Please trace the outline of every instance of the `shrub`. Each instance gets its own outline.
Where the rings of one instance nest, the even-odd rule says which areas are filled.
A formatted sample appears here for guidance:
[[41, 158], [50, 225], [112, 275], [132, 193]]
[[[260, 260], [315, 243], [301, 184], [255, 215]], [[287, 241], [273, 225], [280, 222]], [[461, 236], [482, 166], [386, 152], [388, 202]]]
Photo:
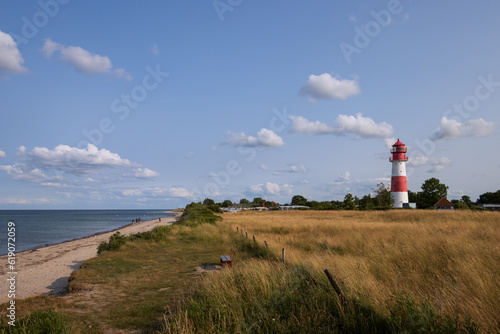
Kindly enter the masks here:
[[102, 242], [98, 247], [97, 253], [99, 254], [103, 251], [115, 250], [120, 248], [126, 241], [126, 237], [120, 234], [120, 232], [117, 232], [110, 237], [108, 242]]
[[194, 226], [205, 223], [214, 224], [219, 221], [223, 219], [219, 216], [215, 215], [213, 211], [206, 206], [200, 203], [191, 203], [186, 206], [183, 213], [178, 222], [178, 224], [190, 226]]

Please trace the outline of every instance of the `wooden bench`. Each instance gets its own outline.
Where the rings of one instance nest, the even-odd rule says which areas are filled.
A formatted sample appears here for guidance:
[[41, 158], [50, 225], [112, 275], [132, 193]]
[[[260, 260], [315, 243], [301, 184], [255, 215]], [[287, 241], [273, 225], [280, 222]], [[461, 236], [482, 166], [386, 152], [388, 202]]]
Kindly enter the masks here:
[[228, 267], [232, 267], [232, 263], [234, 259], [236, 252], [236, 250], [235, 249], [231, 249], [231, 255], [222, 255], [220, 256], [221, 262], [221, 266], [227, 265]]

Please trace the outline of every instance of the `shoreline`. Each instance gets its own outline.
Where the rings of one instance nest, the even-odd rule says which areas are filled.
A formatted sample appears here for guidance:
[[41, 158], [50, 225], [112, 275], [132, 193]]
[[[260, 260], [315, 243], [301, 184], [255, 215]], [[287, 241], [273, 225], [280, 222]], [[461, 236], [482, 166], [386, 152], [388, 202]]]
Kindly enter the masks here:
[[[133, 225], [140, 224], [143, 222], [137, 223], [129, 223], [120, 227], [105, 231], [99, 232], [94, 233], [86, 236], [73, 238], [73, 239], [63, 241], [51, 244], [46, 244], [25, 250], [19, 251], [20, 252], [15, 252], [16, 256], [26, 253], [36, 251], [48, 247], [59, 245], [93, 237], [112, 232], [115, 232]], [[160, 217], [163, 219], [168, 219], [177, 218], [180, 213], [171, 210], [167, 211], [160, 212], [165, 213], [174, 214], [170, 217]], [[153, 222], [157, 219], [153, 219], [151, 220], [143, 221], [144, 223], [149, 222]], [[9, 254], [0, 254], [0, 259], [8, 255]], [[0, 275], [4, 274], [3, 273], [2, 268], [0, 263]]]
[[[82, 263], [89, 259], [97, 256], [97, 246], [104, 241], [108, 241], [110, 236], [119, 231], [123, 235], [127, 236], [133, 234], [149, 231], [158, 226], [170, 225], [176, 221], [179, 214], [175, 212], [175, 216], [162, 218], [161, 222], [156, 219], [131, 224], [109, 231], [55, 244], [23, 251], [15, 253], [16, 286], [15, 295], [16, 300], [42, 295], [62, 295], [67, 292], [68, 280], [72, 272], [79, 269]], [[9, 278], [7, 267], [8, 263], [8, 255], [1, 255], [0, 260], [0, 305], [13, 299], [8, 297], [9, 289], [7, 278]]]

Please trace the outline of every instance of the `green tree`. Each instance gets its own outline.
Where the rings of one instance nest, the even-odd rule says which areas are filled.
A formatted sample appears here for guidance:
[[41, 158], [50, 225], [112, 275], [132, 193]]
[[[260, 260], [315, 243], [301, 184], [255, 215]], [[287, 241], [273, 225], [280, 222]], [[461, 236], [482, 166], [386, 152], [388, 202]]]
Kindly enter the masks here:
[[221, 207], [227, 208], [233, 205], [232, 201], [228, 200], [224, 200], [221, 205]]
[[255, 198], [253, 200], [253, 204], [256, 206], [261, 207], [264, 202], [264, 200], [260, 197]]
[[497, 192], [487, 192], [480, 195], [477, 201], [478, 204], [500, 204], [500, 190], [495, 191]]
[[391, 196], [390, 188], [390, 184], [386, 186], [382, 181], [381, 183], [377, 184], [377, 188], [373, 190], [376, 194], [376, 195], [374, 199], [374, 204], [379, 207], [392, 207], [394, 204], [394, 200]]
[[307, 199], [304, 197], [300, 195], [297, 195], [293, 196], [291, 201], [291, 205], [298, 205], [305, 206], [307, 202]]
[[442, 198], [447, 196], [447, 191], [449, 187], [442, 183], [436, 178], [432, 178], [425, 180], [421, 187], [422, 191], [419, 194], [420, 206], [417, 201], [417, 206], [423, 208], [427, 208], [431, 207], [438, 201]]
[[239, 203], [242, 204], [250, 204], [250, 201], [244, 198], [242, 198]]
[[474, 206], [475, 206], [473, 202], [471, 200], [469, 196], [465, 195], [464, 194], [461, 198], [460, 202], [464, 203], [470, 208]]
[[207, 198], [203, 201], [203, 205], [207, 205], [207, 206], [215, 204], [214, 200]]
[[344, 200], [344, 205], [345, 209], [350, 210], [354, 210], [355, 208], [354, 198], [352, 194], [349, 193], [345, 195]]

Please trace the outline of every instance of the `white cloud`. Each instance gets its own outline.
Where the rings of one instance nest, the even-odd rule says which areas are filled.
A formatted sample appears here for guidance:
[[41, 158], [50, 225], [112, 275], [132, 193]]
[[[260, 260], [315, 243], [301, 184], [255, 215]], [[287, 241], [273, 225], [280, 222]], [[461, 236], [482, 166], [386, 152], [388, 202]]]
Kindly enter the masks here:
[[325, 134], [334, 133], [336, 130], [332, 127], [319, 121], [312, 122], [301, 116], [291, 116], [292, 122], [292, 127], [293, 131], [301, 133], [310, 134]]
[[273, 131], [265, 128], [263, 128], [257, 133], [257, 137], [251, 136], [244, 133], [236, 133], [229, 131], [227, 133], [228, 138], [225, 143], [235, 146], [265, 147], [274, 147], [283, 146], [284, 142], [282, 138]]
[[439, 159], [435, 158], [429, 158], [428, 161], [432, 168], [426, 172], [432, 173], [439, 172], [445, 169], [445, 166], [451, 163], [450, 159], [446, 157], [443, 157]]
[[134, 177], [139, 178], [155, 178], [159, 176], [160, 176], [160, 174], [148, 168], [135, 168], [134, 171]]
[[313, 98], [326, 99], [345, 99], [350, 96], [360, 94], [360, 88], [357, 80], [338, 79], [326, 73], [317, 76], [313, 74], [309, 76], [308, 80], [302, 88], [300, 89], [299, 94], [304, 95], [308, 95]]
[[385, 146], [389, 149], [391, 149], [393, 144], [397, 142], [397, 139], [394, 137], [388, 137], [390, 138], [385, 138], [384, 141]]
[[17, 45], [13, 38], [8, 34], [0, 31], [0, 73], [14, 73], [14, 74], [27, 72], [27, 68], [22, 66], [24, 60], [20, 52], [17, 47]]
[[312, 122], [300, 116], [291, 116], [292, 122], [292, 128], [294, 132], [309, 134], [346, 134], [350, 133], [358, 135], [360, 137], [380, 137], [385, 138], [391, 136], [393, 133], [393, 126], [385, 122], [376, 123], [374, 120], [368, 117], [363, 117], [361, 113], [359, 113], [354, 116], [350, 115], [339, 115], [336, 120], [337, 127], [332, 127], [318, 121]]
[[350, 174], [351, 176], [350, 172], [347, 172], [347, 171], [339, 175], [335, 182], [346, 182], [350, 181]]
[[486, 121], [481, 118], [477, 119], [473, 119], [469, 120], [464, 123], [458, 121], [453, 119], [449, 119], [446, 117], [442, 117], [439, 124], [438, 128], [434, 130], [433, 134], [431, 135], [431, 139], [436, 141], [439, 140], [448, 140], [461, 138], [468, 137], [480, 137], [492, 135], [497, 127], [495, 123]]
[[176, 188], [177, 187], [173, 187], [168, 190], [168, 194], [172, 197], [180, 198], [193, 199], [195, 197], [193, 192], [191, 192], [184, 188], [180, 187]]
[[6, 157], [6, 153], [2, 150], [0, 150], [0, 158], [2, 158]]
[[143, 191], [139, 189], [125, 189], [120, 191], [123, 196], [141, 196], [143, 195]]
[[263, 164], [260, 164], [259, 167], [261, 170], [265, 171], [269, 170], [268, 169], [267, 165]]
[[362, 137], [387, 137], [393, 135], [393, 126], [385, 122], [375, 123], [371, 118], [367, 117], [363, 117], [361, 113], [359, 113], [354, 116], [343, 115], [339, 115], [336, 120], [339, 125], [338, 131], [342, 133], [352, 133], [357, 134]]
[[66, 145], [59, 145], [52, 150], [44, 147], [36, 147], [30, 152], [25, 153], [28, 163], [41, 168], [51, 168], [76, 175], [86, 175], [96, 171], [97, 169], [106, 168], [139, 167], [126, 159], [123, 159], [117, 154], [103, 148], [99, 149], [94, 144], [88, 144], [86, 149], [77, 148]]
[[9, 175], [15, 180], [38, 183], [46, 182], [61, 181], [63, 178], [59, 176], [53, 177], [49, 177], [44, 174], [40, 169], [36, 168], [31, 168], [24, 164], [19, 164], [15, 165], [0, 165], [0, 170], [4, 171]]
[[417, 156], [411, 157], [408, 161], [408, 167], [413, 167], [432, 166], [427, 172], [432, 173], [441, 171], [445, 169], [446, 165], [450, 165], [451, 161], [448, 157], [437, 158], [424, 156]]
[[[146, 179], [158, 177], [159, 173], [148, 168], [144, 168], [138, 164], [122, 158], [117, 154], [103, 148], [99, 149], [94, 145], [88, 143], [87, 148], [82, 149], [63, 145], [57, 145], [54, 149], [50, 149], [43, 147], [36, 147], [29, 151], [23, 146], [19, 146], [17, 157], [22, 161], [13, 165], [4, 165], [0, 166], [0, 170], [2, 170], [16, 180], [39, 183], [46, 186], [56, 187], [63, 186], [63, 184], [56, 184], [65, 179], [61, 176], [49, 177], [43, 173], [51, 170], [56, 173], [64, 172], [79, 177], [86, 176], [86, 179], [69, 179], [72, 185], [82, 185], [87, 183], [114, 182], [120, 180], [123, 176], [128, 177], [142, 179]], [[102, 172], [105, 169], [124, 169], [127, 171], [120, 176], [117, 172], [115, 175]], [[99, 178], [96, 180], [87, 176], [91, 174], [96, 174]]]
[[90, 52], [78, 46], [67, 46], [54, 42], [50, 39], [46, 39], [43, 47], [41, 50], [45, 57], [50, 58], [54, 52], [59, 51], [60, 53], [60, 60], [69, 64], [78, 72], [88, 75], [103, 74], [108, 73], [118, 78], [123, 78], [131, 82], [132, 78], [123, 68], [114, 69], [111, 61], [108, 57], [90, 53]]
[[268, 182], [264, 183], [266, 184], [261, 184], [253, 185], [249, 186], [250, 191], [256, 194], [261, 194], [272, 195], [276, 196], [284, 194], [285, 195], [291, 195], [292, 193], [293, 185], [287, 184], [283, 184], [281, 185], [276, 183]]
[[280, 169], [272, 174], [277, 175], [281, 175], [285, 173], [301, 173], [305, 174], [307, 171], [306, 167], [302, 165], [300, 166], [294, 165], [290, 165], [289, 167], [284, 169]]
[[51, 202], [49, 199], [43, 198], [28, 199], [22, 198], [0, 198], [0, 203], [5, 204], [45, 204]]
[[257, 194], [258, 193], [262, 193], [263, 191], [263, 184], [259, 184], [257, 185], [250, 185], [249, 187], [250, 191]]

